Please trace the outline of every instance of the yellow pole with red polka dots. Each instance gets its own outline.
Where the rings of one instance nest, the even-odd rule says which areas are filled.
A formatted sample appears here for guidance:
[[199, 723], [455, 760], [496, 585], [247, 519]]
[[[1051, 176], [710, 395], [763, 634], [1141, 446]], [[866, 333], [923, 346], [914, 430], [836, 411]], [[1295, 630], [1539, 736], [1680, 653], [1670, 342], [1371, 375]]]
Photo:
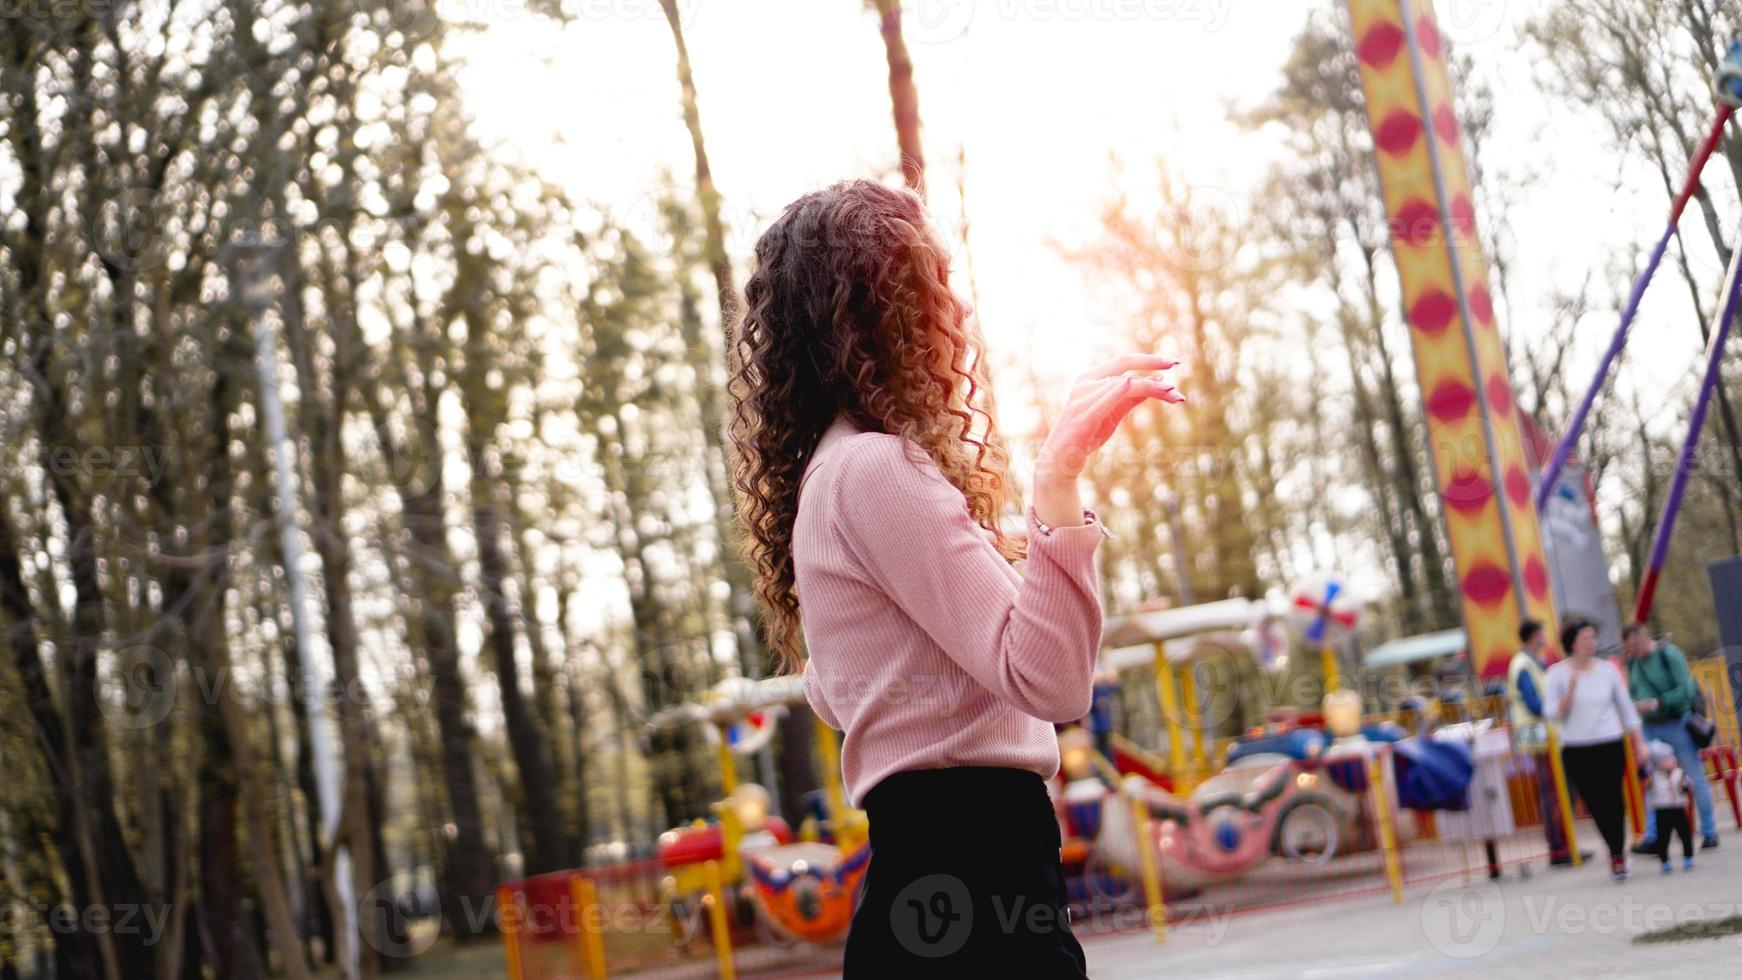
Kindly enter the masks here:
[[1381, 185], [1428, 428], [1427, 443], [1456, 569], [1472, 669], [1489, 675], [1502, 671], [1516, 649], [1518, 624], [1525, 615], [1542, 621], [1556, 635], [1553, 601], [1511, 383], [1488, 284], [1487, 261], [1477, 233], [1472, 191], [1446, 65], [1446, 52], [1430, 0], [1347, 0]]

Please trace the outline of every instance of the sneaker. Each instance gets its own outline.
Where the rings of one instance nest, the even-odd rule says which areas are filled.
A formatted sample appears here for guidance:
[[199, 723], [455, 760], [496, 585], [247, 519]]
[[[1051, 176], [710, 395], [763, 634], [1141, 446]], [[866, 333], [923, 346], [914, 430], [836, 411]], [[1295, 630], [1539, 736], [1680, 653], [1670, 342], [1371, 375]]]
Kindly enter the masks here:
[[1709, 850], [1719, 848], [1719, 837], [1715, 834], [1705, 835], [1702, 841], [1701, 850]]
[[1667, 860], [1661, 863], [1661, 873], [1668, 874], [1672, 872], [1672, 864]]
[[1651, 854], [1655, 854], [1656, 850], [1655, 841], [1649, 840], [1641, 840], [1633, 845], [1630, 849], [1631, 853], [1640, 855]]
[[1630, 876], [1628, 869], [1624, 860], [1620, 858], [1614, 858], [1611, 863], [1611, 877], [1613, 881], [1619, 882], [1628, 880]]
[[[1682, 867], [1684, 871], [1692, 871], [1694, 868], [1694, 861], [1692, 857], [1687, 857], [1683, 859]], [[1666, 863], [1664, 870], [1668, 872], [1669, 868]]]

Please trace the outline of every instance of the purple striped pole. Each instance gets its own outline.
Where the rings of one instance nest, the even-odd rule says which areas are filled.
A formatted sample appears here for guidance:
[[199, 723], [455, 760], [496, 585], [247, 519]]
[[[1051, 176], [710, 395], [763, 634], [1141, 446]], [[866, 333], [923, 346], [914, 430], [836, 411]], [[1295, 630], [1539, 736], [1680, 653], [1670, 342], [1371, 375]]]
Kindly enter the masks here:
[[1695, 455], [1713, 390], [1720, 382], [1724, 347], [1730, 325], [1742, 304], [1742, 246], [1734, 250], [1718, 321], [1710, 332], [1706, 369], [1690, 419], [1687, 432], [1654, 540], [1647, 570], [1641, 584], [1633, 619], [1642, 623], [1649, 616], [1674, 525], [1690, 474], [1695, 465]]
[[1703, 167], [1720, 141], [1727, 123], [1736, 109], [1725, 103], [1720, 108], [1708, 135], [1692, 159], [1681, 191], [1673, 203], [1667, 228], [1650, 255], [1647, 265], [1635, 282], [1617, 328], [1592, 382], [1582, 399], [1567, 430], [1556, 446], [1550, 462], [1539, 478], [1536, 495], [1536, 507], [1540, 511], [1544, 508], [1556, 482], [1578, 440], [1594, 402], [1622, 349], [1645, 292], [1661, 262], [1687, 205], [1698, 188]]

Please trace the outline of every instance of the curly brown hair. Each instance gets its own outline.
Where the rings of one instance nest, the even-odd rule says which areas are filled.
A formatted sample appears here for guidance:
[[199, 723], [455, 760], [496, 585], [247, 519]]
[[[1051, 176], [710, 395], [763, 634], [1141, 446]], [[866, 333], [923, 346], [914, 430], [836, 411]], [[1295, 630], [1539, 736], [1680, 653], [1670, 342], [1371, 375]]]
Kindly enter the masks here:
[[801, 197], [787, 206], [756, 243], [754, 266], [729, 343], [732, 465], [747, 562], [755, 572], [767, 640], [785, 673], [797, 671], [804, 661], [792, 547], [800, 480], [825, 430], [839, 416], [868, 431], [898, 434], [926, 453], [966, 500], [970, 514], [1010, 561], [1022, 557], [1024, 541], [1003, 531], [998, 520], [1012, 500], [1007, 473], [1008, 459], [995, 427], [983, 341], [948, 283], [949, 261], [915, 193], [855, 179]]

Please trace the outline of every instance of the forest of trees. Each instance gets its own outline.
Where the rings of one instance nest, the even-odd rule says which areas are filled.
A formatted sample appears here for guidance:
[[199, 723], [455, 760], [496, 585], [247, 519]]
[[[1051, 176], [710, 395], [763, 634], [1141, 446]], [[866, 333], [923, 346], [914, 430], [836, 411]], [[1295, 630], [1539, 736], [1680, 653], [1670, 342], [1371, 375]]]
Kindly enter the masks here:
[[[369, 977], [395, 965], [397, 936], [362, 897], [406, 876], [434, 884], [451, 934], [487, 932], [496, 881], [641, 853], [664, 828], [705, 816], [720, 782], [698, 732], [648, 730], [646, 718], [725, 679], [768, 670], [736, 536], [721, 428], [725, 333], [743, 268], [707, 155], [706, 80], [692, 76], [677, 0], [659, 0], [672, 29], [671, 114], [691, 137], [652, 227], [631, 228], [477, 137], [458, 92], [453, 24], [423, 0], [115, 0], [102, 4], [27, 4], [0, 22], [0, 793], [0, 914], [0, 978], [297, 978], [354, 956]], [[1268, 101], [1243, 108], [1242, 124], [1286, 147], [1248, 209], [1194, 208], [1165, 159], [1154, 164], [1163, 210], [1151, 215], [1110, 188], [1099, 240], [1070, 254], [1126, 311], [1120, 345], [1178, 351], [1190, 408], [1136, 416], [1093, 478], [1114, 532], [1103, 567], [1109, 609], [1264, 594], [1316, 569], [1371, 562], [1389, 584], [1373, 601], [1377, 635], [1456, 626], [1457, 606], [1395, 289], [1362, 100], [1340, 7], [1314, 3]], [[1739, 18], [1718, 0], [1566, 0], [1531, 24], [1530, 43], [1567, 80], [1563, 97], [1606, 122], [1616, 158], [1662, 174], [1665, 206], [1710, 111], [1705, 78]], [[1605, 399], [1580, 448], [1599, 486], [1624, 600], [1641, 569], [1694, 379], [1652, 401]], [[1742, 549], [1742, 462], [1733, 422], [1742, 358], [1734, 355], [1661, 592], [1658, 621], [1697, 653], [1715, 644], [1704, 561]], [[1612, 262], [1511, 349], [1520, 406], [1555, 433], [1586, 380], [1564, 364], [1570, 336], [1620, 304], [1638, 257], [1619, 243]], [[892, 127], [883, 177], [923, 190], [929, 177], [923, 94], [894, 0], [873, 0], [862, 13], [886, 56]], [[1698, 198], [1674, 255], [1704, 332], [1715, 288], [1702, 255], [1728, 260], [1742, 137], [1733, 126], [1720, 154], [1731, 172]], [[815, 785], [807, 719], [790, 719], [762, 768], [788, 814]], [[1502, 303], [1510, 296], [1504, 202], [1545, 176], [1481, 171], [1482, 213]], [[1467, 60], [1460, 70], [1469, 151], [1481, 169], [1486, 122], [1505, 110]], [[56, 925], [59, 908], [162, 910], [151, 932]], [[1271, 351], [1281, 334], [1311, 337], [1317, 390], [1295, 390]], [[570, 19], [562, 0], [527, 0], [531, 16]]]

